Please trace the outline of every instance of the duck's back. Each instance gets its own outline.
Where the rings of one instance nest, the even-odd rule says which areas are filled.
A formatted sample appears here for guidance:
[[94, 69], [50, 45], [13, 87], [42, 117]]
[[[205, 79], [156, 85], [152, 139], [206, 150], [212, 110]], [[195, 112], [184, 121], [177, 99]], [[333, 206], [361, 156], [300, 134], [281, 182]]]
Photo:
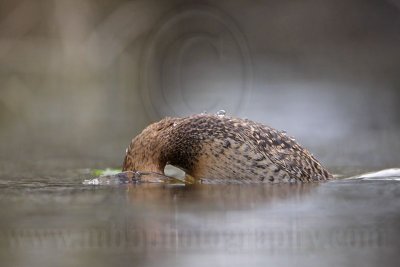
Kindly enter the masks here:
[[294, 140], [285, 134], [267, 126], [248, 120], [215, 115], [197, 115], [176, 120], [168, 135], [168, 142], [172, 145], [165, 156], [170, 164], [180, 167], [193, 177], [210, 181], [220, 182], [272, 182], [311, 181], [327, 180], [332, 177], [311, 154]]

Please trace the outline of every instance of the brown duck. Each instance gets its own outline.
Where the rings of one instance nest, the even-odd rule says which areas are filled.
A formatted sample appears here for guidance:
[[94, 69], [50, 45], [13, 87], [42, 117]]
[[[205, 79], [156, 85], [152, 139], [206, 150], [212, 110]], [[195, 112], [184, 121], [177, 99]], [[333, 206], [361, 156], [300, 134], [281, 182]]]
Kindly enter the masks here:
[[163, 175], [166, 164], [172, 165], [181, 169], [197, 180], [220, 181], [238, 181], [255, 183], [260, 182], [311, 182], [331, 179], [332, 175], [305, 149], [292, 138], [283, 133], [265, 125], [250, 120], [231, 117], [223, 115], [201, 114], [180, 118], [166, 118], [150, 125], [134, 138], [127, 149], [122, 171], [145, 172], [155, 173]]

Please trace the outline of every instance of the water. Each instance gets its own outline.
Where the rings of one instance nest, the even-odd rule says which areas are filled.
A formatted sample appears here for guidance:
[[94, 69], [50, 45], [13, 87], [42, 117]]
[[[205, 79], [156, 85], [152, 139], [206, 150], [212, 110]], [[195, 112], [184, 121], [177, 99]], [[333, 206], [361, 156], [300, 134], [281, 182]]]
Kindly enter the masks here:
[[216, 115], [222, 117], [224, 117], [226, 115], [226, 111], [224, 110], [220, 110], [216, 112]]
[[[2, 168], [0, 175], [0, 252], [1, 266], [119, 266], [123, 265], [156, 266], [267, 266], [397, 266], [400, 258], [398, 253], [400, 245], [400, 184], [397, 170], [351, 179], [342, 179], [320, 184], [203, 185], [135, 184], [83, 185], [83, 180], [91, 178], [89, 170], [73, 168], [71, 163], [63, 168], [58, 164], [48, 164], [42, 167], [23, 170]], [[347, 175], [360, 170], [343, 170]]]

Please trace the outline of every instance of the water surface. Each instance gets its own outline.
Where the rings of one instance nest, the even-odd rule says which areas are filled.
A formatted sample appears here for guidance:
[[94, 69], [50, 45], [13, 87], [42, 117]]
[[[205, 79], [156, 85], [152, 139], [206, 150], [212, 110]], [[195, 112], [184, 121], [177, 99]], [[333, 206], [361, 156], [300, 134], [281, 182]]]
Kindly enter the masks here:
[[0, 176], [0, 256], [2, 266], [108, 266], [112, 265], [153, 266], [295, 266], [396, 266], [400, 258], [398, 253], [400, 246], [400, 182], [396, 180], [396, 172], [371, 179], [342, 179], [319, 184], [190, 185], [140, 184], [98, 186], [82, 184], [83, 180], [90, 178], [89, 170], [55, 166], [50, 164], [29, 170], [2, 169]]

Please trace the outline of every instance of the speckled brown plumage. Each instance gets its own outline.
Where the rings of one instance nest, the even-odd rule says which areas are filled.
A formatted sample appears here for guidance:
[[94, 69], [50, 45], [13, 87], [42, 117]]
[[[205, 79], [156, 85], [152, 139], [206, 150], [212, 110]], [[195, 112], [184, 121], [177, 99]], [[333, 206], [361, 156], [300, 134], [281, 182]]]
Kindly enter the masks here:
[[127, 150], [123, 166], [123, 171], [141, 171], [156, 172], [162, 174], [166, 163], [176, 166], [195, 178], [212, 181], [271, 182], [293, 182], [298, 181], [305, 182], [327, 180], [332, 177], [311, 154], [294, 140], [285, 134], [270, 127], [250, 120], [217, 115], [202, 114], [181, 118], [166, 118], [149, 126], [133, 139]]

